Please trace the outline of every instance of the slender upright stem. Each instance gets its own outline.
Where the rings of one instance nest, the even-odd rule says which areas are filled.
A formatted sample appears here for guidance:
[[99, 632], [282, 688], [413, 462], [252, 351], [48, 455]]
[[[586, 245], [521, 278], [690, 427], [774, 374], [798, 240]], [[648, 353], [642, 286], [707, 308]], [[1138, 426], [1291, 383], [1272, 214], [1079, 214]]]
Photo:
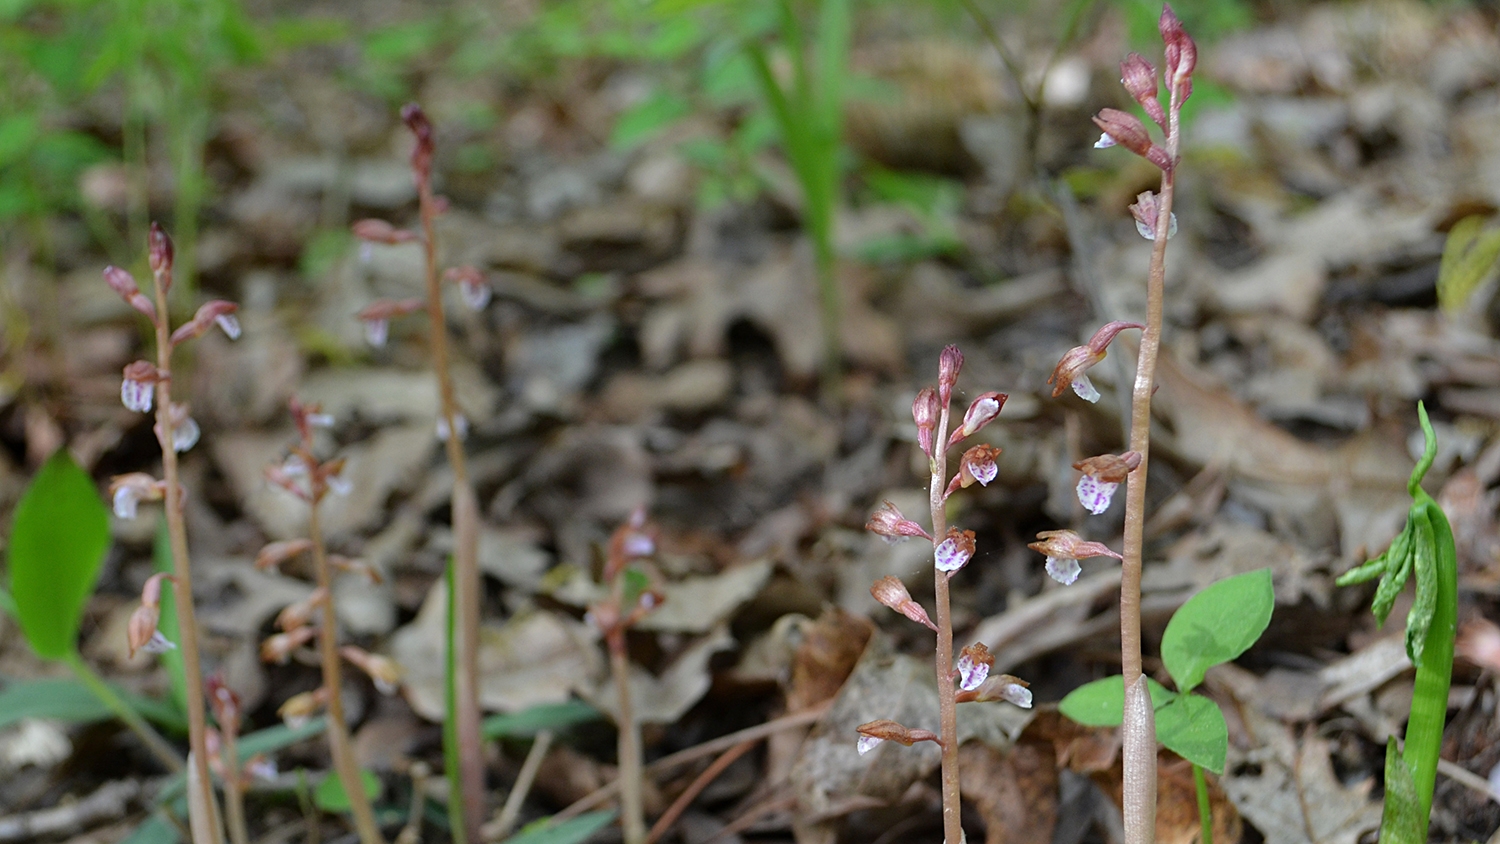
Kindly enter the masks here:
[[[1165, 275], [1165, 255], [1172, 210], [1175, 179], [1175, 167], [1163, 171], [1149, 275], [1146, 325], [1139, 352], [1131, 406], [1130, 449], [1141, 455], [1139, 467], [1128, 475], [1121, 588], [1121, 656], [1123, 680], [1126, 691], [1126, 713], [1122, 738], [1124, 818], [1127, 844], [1148, 844], [1154, 839], [1156, 791], [1156, 745], [1150, 696], [1142, 679], [1141, 586], [1147, 484], [1149, 464], [1151, 405], [1156, 364], [1161, 344]], [[1180, 106], [1175, 89], [1171, 93], [1166, 147], [1170, 160], [1176, 163], [1179, 145], [1178, 120]]]
[[200, 791], [188, 804], [202, 806], [200, 812], [189, 814], [194, 844], [223, 844], [223, 830], [208, 764], [206, 745], [207, 722], [203, 680], [193, 596], [191, 568], [184, 515], [177, 453], [173, 444], [173, 424], [171, 410], [171, 352], [167, 290], [168, 270], [153, 273], [156, 314], [155, 322], [158, 380], [155, 397], [156, 427], [162, 456], [165, 487], [165, 511], [172, 554], [176, 610], [185, 678], [189, 727], [190, 763], [195, 769], [189, 783]]
[[226, 823], [232, 844], [250, 844], [250, 840], [244, 805], [244, 788], [237, 744], [237, 730], [230, 725], [221, 723], [221, 761], [224, 772], [223, 781], [225, 796]]
[[[618, 741], [614, 760], [619, 767], [619, 826], [627, 844], [644, 844], [646, 839], [645, 811], [640, 786], [643, 777], [640, 762], [640, 731], [636, 724], [636, 712], [630, 698], [630, 655], [625, 648], [625, 625], [616, 625], [605, 635], [609, 648], [609, 670], [615, 678], [615, 696], [619, 703], [618, 721], [615, 725]], [[621, 569], [609, 584], [610, 598], [617, 608], [624, 604], [625, 574]]]
[[438, 382], [442, 415], [448, 434], [444, 444], [454, 476], [451, 515], [454, 537], [457, 676], [455, 716], [460, 764], [459, 778], [464, 807], [464, 826], [469, 841], [479, 841], [485, 813], [483, 749], [480, 722], [478, 651], [482, 586], [478, 566], [478, 504], [467, 473], [461, 435], [463, 430], [449, 367], [449, 354], [437, 260], [435, 225], [436, 203], [427, 174], [417, 174], [425, 264], [425, 275], [433, 368]]
[[[952, 677], [953, 665], [953, 635], [950, 609], [949, 574], [934, 567], [935, 601], [937, 634], [935, 660], [935, 669], [940, 715], [940, 736], [942, 740], [941, 782], [942, 786], [944, 833], [945, 844], [960, 844], [964, 840], [961, 822], [958, 753], [956, 693]], [[944, 496], [947, 484], [946, 471], [946, 458], [949, 418], [949, 407], [943, 406], [934, 438], [934, 455], [930, 462], [929, 498], [934, 546], [944, 541], [947, 530]]]
[[317, 497], [309, 503], [308, 531], [319, 587], [323, 590], [322, 613], [318, 639], [324, 685], [328, 690], [328, 717], [327, 732], [333, 764], [349, 802], [350, 809], [361, 844], [384, 844], [384, 839], [376, 823], [365, 791], [359, 766], [355, 758], [342, 704], [341, 665], [337, 642], [337, 620], [334, 603], [331, 567], [328, 561], [320, 521]]
[[75, 651], [64, 660], [84, 685], [142, 740], [148, 749], [169, 772], [180, 773], [185, 764], [174, 748], [112, 689]]

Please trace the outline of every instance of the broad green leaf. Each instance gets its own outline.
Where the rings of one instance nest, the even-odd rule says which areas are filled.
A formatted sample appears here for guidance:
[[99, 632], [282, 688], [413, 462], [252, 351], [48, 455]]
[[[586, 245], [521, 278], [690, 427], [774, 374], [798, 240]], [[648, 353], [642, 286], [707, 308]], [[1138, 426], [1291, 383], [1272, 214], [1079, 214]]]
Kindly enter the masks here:
[[[9, 682], [0, 693], [0, 730], [24, 718], [48, 718], [74, 723], [87, 723], [108, 720], [114, 717], [114, 713], [81, 683], [68, 677]], [[133, 709], [145, 717], [170, 728], [186, 730], [184, 717], [167, 704], [129, 693], [115, 687], [114, 691]]]
[[1380, 844], [1424, 844], [1427, 840], [1428, 816], [1422, 809], [1413, 773], [1397, 749], [1396, 740], [1394, 736], [1388, 738], [1385, 769], [1385, 795], [1379, 834]]
[[540, 704], [513, 714], [492, 716], [483, 722], [481, 728], [484, 739], [494, 739], [506, 737], [524, 738], [532, 736], [543, 730], [559, 730], [579, 724], [600, 720], [603, 716], [597, 709], [581, 701], [570, 701], [559, 704]]
[[1226, 723], [1216, 702], [1200, 695], [1180, 694], [1177, 698], [1156, 710], [1156, 736], [1160, 743], [1183, 758], [1217, 774], [1223, 774], [1228, 737]]
[[93, 588], [110, 541], [108, 515], [88, 474], [74, 462], [66, 449], [58, 449], [32, 481], [15, 510], [8, 554], [12, 594], [23, 632], [37, 655], [50, 659], [60, 659], [74, 651], [83, 608]]
[[[313, 794], [314, 803], [321, 809], [328, 812], [347, 812], [351, 808], [347, 793], [340, 777], [330, 772], [319, 784]], [[377, 800], [383, 791], [383, 782], [370, 771], [360, 769], [360, 777], [365, 793], [371, 801]]]
[[601, 811], [584, 814], [555, 825], [550, 825], [550, 819], [544, 818], [527, 825], [516, 835], [506, 840], [503, 844], [579, 844], [613, 821], [616, 815], [615, 811]]
[[1164, 633], [1161, 648], [1163, 662], [1182, 693], [1188, 692], [1201, 683], [1207, 668], [1235, 659], [1250, 647], [1267, 627], [1274, 607], [1274, 594], [1270, 569], [1266, 568], [1227, 578], [1211, 585], [1187, 601], [1174, 615]]
[[177, 844], [181, 839], [176, 827], [162, 817], [160, 813], [153, 813], [134, 830], [121, 844]]
[[[1084, 685], [1070, 692], [1059, 704], [1059, 711], [1068, 718], [1085, 726], [1108, 727], [1119, 726], [1123, 719], [1124, 688], [1122, 675], [1114, 675]], [[1148, 676], [1147, 681], [1154, 709], [1158, 710], [1178, 696]]]

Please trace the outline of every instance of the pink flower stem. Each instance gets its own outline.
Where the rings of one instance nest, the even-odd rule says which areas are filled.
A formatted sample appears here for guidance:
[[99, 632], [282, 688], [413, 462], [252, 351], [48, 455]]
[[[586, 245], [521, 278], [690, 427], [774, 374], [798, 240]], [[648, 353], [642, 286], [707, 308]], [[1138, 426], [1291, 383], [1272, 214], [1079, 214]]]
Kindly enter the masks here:
[[1146, 495], [1149, 462], [1151, 402], [1162, 333], [1166, 250], [1172, 210], [1179, 141], [1178, 122], [1180, 107], [1175, 86], [1171, 86], [1166, 150], [1174, 166], [1163, 171], [1148, 280], [1147, 319], [1138, 357], [1131, 407], [1130, 450], [1140, 454], [1140, 465], [1127, 477], [1127, 489], [1121, 591], [1121, 659], [1126, 698], [1122, 736], [1124, 824], [1127, 844], [1149, 844], [1154, 840], [1157, 780], [1154, 716], [1142, 669], [1141, 592]]
[[165, 510], [175, 583], [175, 609], [178, 622], [189, 726], [190, 764], [195, 771], [189, 782], [199, 793], [190, 796], [189, 805], [200, 809], [189, 814], [193, 844], [223, 844], [224, 833], [210, 772], [206, 740], [207, 720], [198, 632], [193, 598], [192, 579], [177, 452], [173, 444], [171, 381], [171, 344], [167, 292], [171, 270], [169, 266], [153, 273], [156, 314], [154, 321], [157, 352], [157, 369], [161, 376], [155, 387], [156, 428], [163, 462]]
[[[948, 573], [934, 567], [936, 640], [935, 668], [939, 706], [942, 755], [941, 770], [944, 834], [946, 844], [961, 844], [964, 838], [961, 822], [956, 711], [956, 693], [952, 678], [953, 664], [953, 635], [951, 619]], [[949, 419], [949, 406], [943, 404], [933, 442], [934, 454], [930, 461], [929, 498], [934, 548], [945, 540], [947, 529], [944, 496], [947, 484], [946, 459]]]
[[461, 436], [463, 430], [449, 366], [449, 354], [436, 250], [435, 218], [437, 205], [431, 185], [429, 172], [416, 171], [423, 240], [432, 365], [438, 381], [442, 414], [448, 433], [445, 442], [447, 456], [454, 475], [451, 512], [454, 541], [457, 672], [456, 685], [456, 729], [459, 757], [458, 779], [462, 797], [464, 833], [469, 844], [481, 842], [480, 829], [485, 817], [483, 745], [480, 724], [478, 653], [482, 588], [478, 565], [478, 504], [467, 471]]

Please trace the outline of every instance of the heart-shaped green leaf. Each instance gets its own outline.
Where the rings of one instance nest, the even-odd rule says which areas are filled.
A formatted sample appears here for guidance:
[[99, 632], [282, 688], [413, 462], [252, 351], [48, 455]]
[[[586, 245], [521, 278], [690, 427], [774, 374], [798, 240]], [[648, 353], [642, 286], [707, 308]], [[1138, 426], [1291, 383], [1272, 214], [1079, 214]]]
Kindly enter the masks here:
[[1225, 579], [1211, 585], [1187, 601], [1174, 615], [1164, 633], [1161, 647], [1162, 659], [1180, 692], [1187, 693], [1201, 683], [1207, 668], [1235, 659], [1252, 645], [1267, 627], [1274, 607], [1274, 593], [1270, 569], [1261, 569]]
[[1160, 743], [1183, 758], [1217, 774], [1223, 773], [1228, 737], [1226, 724], [1218, 705], [1202, 695], [1183, 694], [1156, 710], [1156, 735]]

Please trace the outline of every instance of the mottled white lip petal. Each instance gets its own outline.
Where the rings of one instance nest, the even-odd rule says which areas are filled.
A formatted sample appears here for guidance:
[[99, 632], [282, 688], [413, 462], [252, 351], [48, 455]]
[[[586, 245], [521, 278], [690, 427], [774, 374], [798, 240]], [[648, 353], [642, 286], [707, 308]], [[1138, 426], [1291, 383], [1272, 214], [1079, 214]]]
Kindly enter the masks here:
[[1116, 145], [1115, 140], [1107, 133], [1102, 133], [1099, 139], [1094, 145], [1094, 149], [1105, 149], [1113, 147]]
[[1100, 394], [1087, 375], [1081, 375], [1071, 383], [1072, 390], [1081, 398], [1091, 403], [1097, 403], [1100, 398]]
[[174, 427], [172, 442], [174, 450], [180, 453], [190, 450], [198, 441], [202, 430], [193, 418], [189, 417]]
[[964, 656], [959, 659], [957, 666], [960, 677], [960, 688], [966, 691], [971, 691], [978, 688], [988, 676], [989, 666], [981, 662], [976, 662], [968, 657]]
[[[1149, 241], [1155, 241], [1155, 233], [1153, 227], [1140, 220], [1136, 220], [1136, 227], [1137, 231], [1141, 236]], [[1177, 216], [1174, 211], [1170, 216], [1168, 232], [1167, 236], [1169, 240], [1177, 233]]]
[[1109, 507], [1114, 493], [1120, 484], [1103, 482], [1090, 475], [1083, 475], [1079, 480], [1076, 490], [1079, 501], [1091, 514], [1098, 515], [1104, 513]]
[[374, 347], [383, 347], [387, 342], [389, 330], [389, 321], [382, 319], [365, 320], [365, 330], [367, 342]]
[[1077, 559], [1069, 558], [1061, 558], [1048, 556], [1045, 567], [1048, 575], [1058, 582], [1066, 585], [1070, 585], [1075, 582], [1081, 572], [1081, 567]]
[[121, 395], [123, 405], [130, 410], [143, 413], [151, 411], [153, 404], [154, 386], [143, 382], [126, 379], [122, 382]]
[[231, 340], [238, 339], [241, 334], [241, 327], [236, 317], [232, 314], [222, 314], [215, 317], [215, 322], [221, 329]]
[[856, 747], [859, 754], [863, 756], [884, 740], [873, 736], [861, 735], [858, 740]]
[[115, 491], [113, 498], [113, 510], [116, 516], [122, 519], [131, 520], [137, 518], [139, 498], [137, 491], [127, 486], [122, 486]]
[[948, 538], [935, 549], [935, 566], [939, 571], [948, 572], [953, 572], [958, 570], [968, 561], [969, 555], [960, 550], [957, 543]]

